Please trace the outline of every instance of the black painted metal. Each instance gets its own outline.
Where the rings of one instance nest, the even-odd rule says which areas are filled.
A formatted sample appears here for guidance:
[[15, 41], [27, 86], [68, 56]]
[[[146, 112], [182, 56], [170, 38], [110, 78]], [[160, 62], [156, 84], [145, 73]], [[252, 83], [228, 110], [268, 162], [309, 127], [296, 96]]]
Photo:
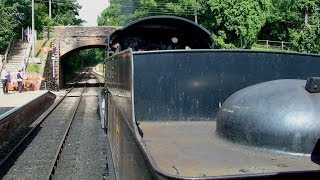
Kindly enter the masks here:
[[108, 116], [113, 119], [108, 122], [108, 139], [109, 139], [112, 156], [113, 165], [115, 173], [116, 179], [121, 179], [144, 180], [149, 180], [154, 178], [143, 155], [142, 151], [139, 147], [134, 131], [127, 122], [124, 115], [118, 107], [116, 102], [114, 101], [113, 97], [108, 97], [110, 105], [108, 111]]
[[320, 165], [320, 139], [318, 139], [316, 144], [311, 154], [311, 160], [315, 163], [319, 165]]
[[115, 100], [117, 105], [118, 105], [133, 129], [132, 110], [132, 81], [131, 83], [132, 75], [132, 57], [131, 50], [127, 50], [120, 53], [106, 60], [106, 73], [105, 86], [111, 94]]
[[309, 79], [308, 77], [306, 84], [305, 89], [311, 93], [319, 93], [320, 91], [320, 77], [310, 77]]
[[108, 91], [108, 95], [106, 103], [108, 107], [107, 112], [107, 131], [111, 154], [112, 162], [114, 172], [110, 172], [118, 179], [127, 179], [138, 180], [142, 179], [149, 180], [153, 178], [153, 175], [148, 167], [148, 164], [139, 145], [142, 143], [138, 141], [136, 132], [138, 132], [137, 128], [134, 122], [134, 119], [132, 115], [132, 81], [131, 83], [132, 75], [132, 54], [131, 50], [126, 50], [106, 60], [106, 75], [105, 84]]
[[171, 120], [190, 120], [211, 119], [215, 118], [220, 106], [231, 94], [241, 89], [254, 84], [277, 79], [306, 79], [309, 77], [315, 77], [320, 75], [320, 56], [316, 55], [294, 53], [247, 51], [201, 50], [194, 50], [190, 51], [174, 51], [134, 52], [134, 95], [135, 115], [137, 121], [150, 120], [158, 121], [162, 120], [166, 121]]
[[320, 94], [316, 93], [312, 94], [306, 91], [304, 87], [306, 80], [285, 79], [283, 80], [276, 80], [257, 84], [238, 91], [228, 98], [221, 108], [217, 116], [217, 127], [216, 131], [220, 136], [237, 143], [241, 143], [251, 145], [257, 147], [266, 147], [270, 149], [275, 149], [292, 152], [311, 154], [312, 151], [320, 135]]
[[159, 179], [206, 179], [217, 178], [228, 179], [251, 178], [259, 178], [307, 176], [314, 179], [319, 177], [318, 171], [288, 172], [276, 174], [254, 174], [239, 176], [207, 177], [199, 177], [195, 178], [174, 176], [163, 173], [154, 162], [140, 136], [135, 121], [152, 120], [211, 120], [215, 118], [221, 104], [234, 92], [251, 85], [270, 80], [288, 78], [304, 79], [311, 77], [319, 76], [320, 56], [294, 53], [240, 51], [206, 50], [176, 51], [167, 51], [133, 52], [129, 50], [110, 57], [106, 62], [106, 87], [109, 93], [108, 102], [108, 135], [112, 153], [112, 157], [117, 178], [124, 179], [154, 178]]
[[[149, 17], [143, 18], [129, 24], [123, 28], [112, 33], [109, 38], [108, 43], [108, 55], [114, 52], [121, 51], [131, 47], [133, 51], [144, 50], [144, 51], [153, 50], [184, 49], [187, 47], [194, 49], [208, 49], [212, 48], [213, 42], [211, 37], [211, 33], [202, 27], [195, 23], [187, 19], [179, 17], [173, 16], [153, 16]], [[172, 37], [176, 38], [177, 42], [172, 42]]]

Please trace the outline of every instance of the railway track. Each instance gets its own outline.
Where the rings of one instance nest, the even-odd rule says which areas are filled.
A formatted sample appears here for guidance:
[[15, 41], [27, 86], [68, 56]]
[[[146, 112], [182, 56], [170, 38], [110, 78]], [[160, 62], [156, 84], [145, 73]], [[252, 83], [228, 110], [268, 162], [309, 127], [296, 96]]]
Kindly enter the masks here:
[[106, 168], [105, 151], [105, 139], [103, 131], [100, 127], [99, 120], [96, 110], [97, 106], [97, 95], [101, 84], [89, 70], [81, 75], [72, 88], [70, 88], [64, 96], [58, 98], [54, 105], [33, 124], [31, 130], [1, 162], [0, 167], [1, 171], [0, 178], [5, 179], [102, 179]]

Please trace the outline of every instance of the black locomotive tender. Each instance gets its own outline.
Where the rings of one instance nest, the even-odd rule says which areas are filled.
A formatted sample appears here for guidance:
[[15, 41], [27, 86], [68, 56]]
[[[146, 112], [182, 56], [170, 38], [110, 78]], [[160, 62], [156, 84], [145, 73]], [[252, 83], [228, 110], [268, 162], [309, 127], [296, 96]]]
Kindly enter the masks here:
[[110, 35], [108, 42], [105, 77], [107, 94], [105, 98], [107, 108], [105, 125], [110, 146], [109, 164], [110, 175], [116, 179], [206, 179], [271, 178], [296, 177], [319, 178], [320, 168], [319, 164], [320, 108], [319, 80], [315, 77], [320, 76], [320, 55], [286, 52], [256, 51], [246, 50], [223, 50], [213, 49], [214, 45], [208, 31], [191, 21], [179, 17], [165, 16], [154, 16], [135, 21]]

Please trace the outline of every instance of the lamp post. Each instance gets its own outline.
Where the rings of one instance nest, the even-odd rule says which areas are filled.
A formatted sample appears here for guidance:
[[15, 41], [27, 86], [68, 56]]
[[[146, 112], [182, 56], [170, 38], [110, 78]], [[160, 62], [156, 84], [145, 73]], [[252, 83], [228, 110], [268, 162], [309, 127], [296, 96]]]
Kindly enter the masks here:
[[51, 20], [51, 0], [49, 0], [49, 17]]
[[34, 0], [32, 0], [32, 55], [33, 59], [35, 55], [35, 29], [34, 14]]
[[198, 24], [197, 10], [197, 2], [198, 1], [194, 0], [194, 13], [195, 23]]

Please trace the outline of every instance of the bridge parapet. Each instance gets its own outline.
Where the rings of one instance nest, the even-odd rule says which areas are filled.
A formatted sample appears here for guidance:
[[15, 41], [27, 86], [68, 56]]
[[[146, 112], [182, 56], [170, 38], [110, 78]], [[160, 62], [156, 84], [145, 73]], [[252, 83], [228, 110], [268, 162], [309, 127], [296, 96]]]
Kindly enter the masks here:
[[[56, 38], [84, 37], [106, 37], [110, 34], [116, 30], [120, 28], [121, 27], [111, 26], [101, 26], [93, 27], [73, 26], [54, 26], [56, 27], [52, 27], [50, 31], [50, 37]], [[45, 32], [45, 35], [47, 35], [47, 32]]]

